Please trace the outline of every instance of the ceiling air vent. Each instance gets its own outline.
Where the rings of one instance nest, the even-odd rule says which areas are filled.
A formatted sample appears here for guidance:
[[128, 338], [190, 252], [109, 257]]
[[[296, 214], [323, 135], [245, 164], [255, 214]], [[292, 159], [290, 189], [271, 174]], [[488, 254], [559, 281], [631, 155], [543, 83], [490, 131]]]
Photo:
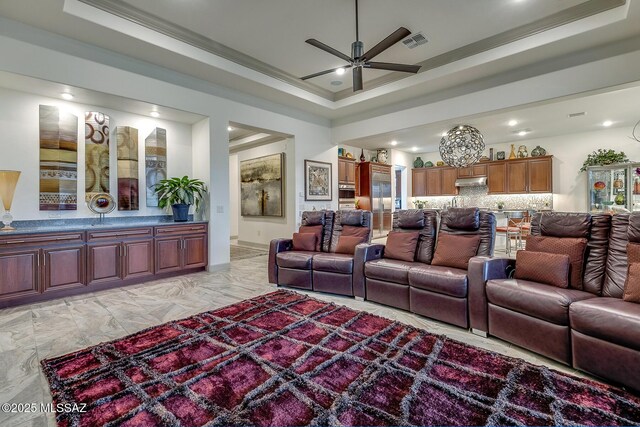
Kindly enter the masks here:
[[571, 118], [583, 116], [587, 115], [586, 114], [586, 112], [575, 112], [577, 113], [572, 113], [568, 114], [568, 117]]
[[410, 49], [412, 49], [420, 45], [425, 44], [429, 41], [428, 40], [425, 35], [421, 32], [419, 32], [411, 35], [402, 41], [403, 44]]

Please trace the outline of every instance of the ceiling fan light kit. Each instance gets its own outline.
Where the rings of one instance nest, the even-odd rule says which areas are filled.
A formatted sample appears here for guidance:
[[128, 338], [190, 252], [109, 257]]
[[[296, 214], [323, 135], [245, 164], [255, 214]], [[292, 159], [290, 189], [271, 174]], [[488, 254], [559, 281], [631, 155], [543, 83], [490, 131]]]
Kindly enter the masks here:
[[335, 56], [345, 61], [348, 65], [322, 71], [305, 76], [300, 79], [307, 80], [316, 77], [335, 72], [340, 69], [352, 69], [353, 83], [353, 91], [355, 92], [363, 89], [363, 84], [362, 69], [365, 68], [412, 73], [417, 73], [421, 67], [416, 65], [376, 62], [370, 60], [395, 44], [401, 41], [412, 33], [405, 27], [400, 27], [368, 51], [364, 52], [364, 44], [359, 39], [358, 0], [355, 0], [356, 34], [356, 41], [353, 42], [351, 48], [351, 57], [315, 39], [307, 39], [305, 42], [311, 45]]

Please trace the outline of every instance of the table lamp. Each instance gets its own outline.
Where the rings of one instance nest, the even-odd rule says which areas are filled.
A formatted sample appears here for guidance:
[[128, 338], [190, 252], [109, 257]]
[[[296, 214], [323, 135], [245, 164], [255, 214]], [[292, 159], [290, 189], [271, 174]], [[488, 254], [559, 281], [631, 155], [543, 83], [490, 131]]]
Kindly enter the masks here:
[[4, 206], [5, 212], [1, 219], [4, 226], [0, 231], [11, 231], [16, 229], [10, 226], [13, 219], [10, 213], [10, 211], [17, 183], [21, 172], [20, 171], [0, 170], [0, 198]]

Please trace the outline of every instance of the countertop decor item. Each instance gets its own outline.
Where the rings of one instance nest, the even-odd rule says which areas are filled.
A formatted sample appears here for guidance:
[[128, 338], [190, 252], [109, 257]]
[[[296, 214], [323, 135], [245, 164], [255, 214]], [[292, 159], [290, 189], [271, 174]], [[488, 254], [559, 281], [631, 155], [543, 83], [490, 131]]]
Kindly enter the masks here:
[[354, 157], [352, 153], [348, 152], [347, 152], [345, 156], [346, 157], [350, 159], [353, 159]]
[[545, 156], [546, 154], [546, 150], [538, 145], [531, 151], [531, 155], [532, 157], [536, 157]]
[[510, 161], [512, 159], [516, 159], [517, 157], [515, 150], [515, 144], [511, 144], [511, 151], [509, 157]]
[[365, 150], [361, 149], [361, 154], [359, 158], [360, 162], [365, 162], [366, 160], [364, 153], [364, 151]]
[[167, 209], [168, 207], [172, 208], [174, 219], [177, 222], [186, 222], [188, 219], [189, 207], [194, 204], [196, 212], [198, 211], [207, 191], [205, 184], [201, 180], [195, 179], [190, 179], [187, 175], [181, 178], [175, 177], [159, 181], [154, 191], [158, 194], [159, 207]]
[[10, 226], [13, 220], [13, 218], [10, 211], [18, 180], [21, 173], [20, 171], [6, 170], [0, 170], [0, 198], [3, 204], [5, 212], [2, 218], [3, 227], [0, 231], [11, 231], [16, 229]]
[[420, 158], [422, 157], [418, 157], [414, 160], [413, 164], [414, 168], [423, 168], [424, 166], [424, 161]]
[[104, 220], [105, 215], [112, 212], [116, 207], [116, 202], [112, 195], [108, 193], [98, 193], [93, 195], [87, 203], [88, 208], [94, 213], [99, 215], [100, 219], [100, 224], [102, 224]]
[[443, 166], [446, 164], [442, 161], [437, 161], [436, 164], [436, 166], [441, 167], [439, 166]]
[[496, 154], [496, 159], [499, 160], [504, 160], [506, 155], [505, 151], [498, 151]]
[[611, 149], [607, 150], [603, 149], [599, 149], [588, 155], [582, 166], [580, 170], [581, 172], [586, 171], [588, 166], [602, 166], [620, 163], [624, 163], [629, 162], [629, 160], [624, 152], [617, 152]]
[[443, 161], [450, 166], [457, 167], [466, 167], [474, 164], [478, 162], [485, 148], [484, 138], [478, 129], [469, 125], [461, 125], [453, 128], [446, 133], [446, 135], [441, 138], [439, 150]]
[[624, 205], [626, 201], [626, 199], [624, 193], [618, 193], [615, 197], [614, 201], [616, 205]]
[[427, 162], [424, 162], [424, 167], [432, 167], [434, 166], [433, 162], [429, 161], [425, 161]]
[[388, 153], [387, 149], [378, 149], [377, 152], [377, 158], [379, 163], [387, 164], [388, 162]]

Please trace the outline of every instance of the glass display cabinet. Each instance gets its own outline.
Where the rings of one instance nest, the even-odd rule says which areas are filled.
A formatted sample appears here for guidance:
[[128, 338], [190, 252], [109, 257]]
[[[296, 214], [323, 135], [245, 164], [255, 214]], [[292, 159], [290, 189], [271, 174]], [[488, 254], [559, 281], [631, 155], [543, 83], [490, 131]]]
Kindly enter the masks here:
[[587, 168], [588, 180], [589, 210], [592, 212], [617, 211], [640, 211], [640, 163], [629, 163], [604, 166], [591, 166]]

